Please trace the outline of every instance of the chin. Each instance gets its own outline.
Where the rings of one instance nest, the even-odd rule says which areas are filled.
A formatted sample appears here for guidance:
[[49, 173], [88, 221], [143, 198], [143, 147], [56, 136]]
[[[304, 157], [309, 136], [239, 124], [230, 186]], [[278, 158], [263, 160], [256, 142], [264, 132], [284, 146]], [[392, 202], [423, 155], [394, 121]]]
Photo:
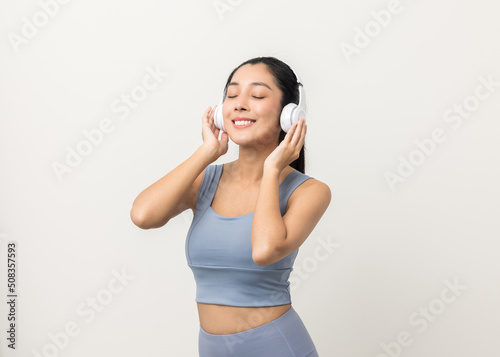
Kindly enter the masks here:
[[230, 137], [232, 141], [236, 144], [241, 147], [249, 147], [253, 148], [258, 151], [269, 146], [276, 141], [275, 138], [270, 138], [260, 137], [256, 137], [252, 135], [240, 135], [236, 134], [236, 135]]

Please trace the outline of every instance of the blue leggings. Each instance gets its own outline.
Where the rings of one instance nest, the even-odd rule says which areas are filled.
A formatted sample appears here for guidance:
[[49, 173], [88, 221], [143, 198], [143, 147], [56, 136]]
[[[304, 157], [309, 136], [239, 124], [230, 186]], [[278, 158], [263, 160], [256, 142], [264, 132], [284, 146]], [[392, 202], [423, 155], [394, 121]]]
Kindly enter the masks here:
[[312, 340], [305, 326], [296, 311], [291, 307], [283, 315], [272, 321], [254, 328], [244, 331], [236, 333], [219, 335], [207, 333], [200, 325], [199, 336], [199, 357], [319, 357], [318, 353]]

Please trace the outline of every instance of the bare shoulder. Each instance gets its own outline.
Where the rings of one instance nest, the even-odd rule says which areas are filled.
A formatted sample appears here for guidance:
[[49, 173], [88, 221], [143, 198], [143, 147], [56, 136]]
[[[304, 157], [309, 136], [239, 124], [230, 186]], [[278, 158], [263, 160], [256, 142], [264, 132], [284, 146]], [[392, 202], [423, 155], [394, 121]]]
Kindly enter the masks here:
[[314, 178], [310, 177], [295, 188], [289, 198], [286, 211], [283, 218], [286, 229], [286, 241], [277, 249], [281, 252], [280, 256], [285, 256], [298, 249], [311, 233], [326, 211], [332, 199], [332, 194], [328, 185]]
[[296, 202], [300, 202], [301, 205], [304, 204], [318, 205], [322, 207], [324, 212], [330, 204], [332, 197], [332, 193], [330, 187], [325, 183], [321, 181], [314, 178], [309, 178], [299, 185], [292, 193], [289, 198], [289, 205], [292, 205]]

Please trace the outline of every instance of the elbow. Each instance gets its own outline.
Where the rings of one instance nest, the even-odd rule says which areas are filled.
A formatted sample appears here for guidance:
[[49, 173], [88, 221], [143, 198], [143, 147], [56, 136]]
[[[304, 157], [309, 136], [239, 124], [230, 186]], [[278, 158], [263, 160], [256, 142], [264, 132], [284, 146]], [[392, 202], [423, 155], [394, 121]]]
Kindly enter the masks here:
[[133, 223], [138, 227], [145, 230], [149, 229], [154, 228], [149, 222], [148, 219], [149, 215], [145, 212], [134, 207], [133, 206], [130, 212], [130, 217]]
[[252, 258], [255, 263], [256, 264], [260, 266], [266, 266], [271, 264], [275, 262], [276, 261], [274, 251], [270, 248], [266, 248], [268, 249], [253, 250], [252, 254]]
[[254, 254], [252, 257], [255, 264], [261, 266], [265, 266], [270, 264], [272, 264], [268, 262], [268, 258], [265, 258], [267, 257], [261, 255], [257, 256]]
[[132, 208], [130, 212], [130, 217], [133, 223], [138, 227], [142, 229], [147, 229], [145, 226], [145, 219], [144, 214], [143, 214], [133, 207]]

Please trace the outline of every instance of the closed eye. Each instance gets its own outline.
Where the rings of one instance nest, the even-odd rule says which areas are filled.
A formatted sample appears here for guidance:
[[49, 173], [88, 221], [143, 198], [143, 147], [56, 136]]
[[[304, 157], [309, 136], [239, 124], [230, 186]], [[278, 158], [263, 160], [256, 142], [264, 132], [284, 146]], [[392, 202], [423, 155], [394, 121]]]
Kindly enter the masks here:
[[[266, 97], [261, 97], [253, 96], [253, 98], [260, 99], [262, 99]], [[227, 96], [227, 98], [232, 98], [230, 99], [237, 97], [235, 96]]]

